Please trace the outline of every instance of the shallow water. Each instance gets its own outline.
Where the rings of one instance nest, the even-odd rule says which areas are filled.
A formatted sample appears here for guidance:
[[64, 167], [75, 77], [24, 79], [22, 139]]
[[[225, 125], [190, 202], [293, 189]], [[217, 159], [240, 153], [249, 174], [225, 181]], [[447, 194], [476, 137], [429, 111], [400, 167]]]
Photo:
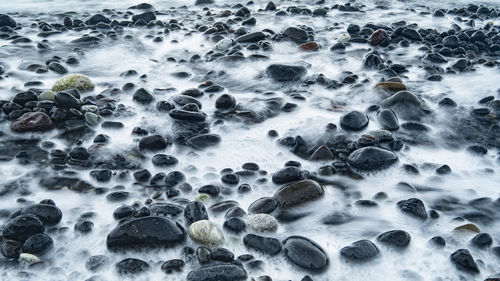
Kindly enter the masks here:
[[[296, 102], [299, 106], [292, 113], [283, 112], [260, 123], [250, 124], [236, 120], [225, 120], [223, 125], [215, 125], [215, 100], [220, 93], [199, 97], [213, 132], [223, 138], [218, 146], [198, 151], [179, 145], [169, 146], [163, 153], [176, 156], [180, 162], [172, 168], [157, 168], [151, 162], [152, 152], [141, 165], [153, 174], [160, 172], [182, 171], [193, 188], [221, 180], [219, 172], [226, 167], [239, 171], [244, 162], [254, 162], [270, 174], [281, 168], [289, 160], [301, 161], [303, 170], [313, 171], [330, 162], [313, 162], [302, 159], [266, 135], [269, 130], [276, 130], [280, 137], [302, 135], [306, 141], [315, 142], [329, 137], [324, 127], [329, 123], [339, 124], [340, 115], [351, 110], [363, 111], [382, 99], [373, 87], [381, 77], [376, 71], [364, 69], [362, 63], [368, 44], [353, 44], [342, 54], [331, 52], [329, 48], [350, 23], [362, 25], [367, 23], [388, 24], [398, 21], [416, 22], [421, 27], [447, 30], [452, 22], [464, 27], [451, 16], [437, 19], [418, 12], [463, 5], [471, 2], [463, 0], [437, 3], [425, 1], [366, 1], [365, 14], [349, 14], [333, 10], [324, 18], [305, 16], [277, 17], [265, 12], [256, 14], [257, 25], [247, 29], [256, 31], [268, 28], [278, 32], [287, 27], [305, 24], [315, 29], [315, 40], [324, 47], [315, 53], [298, 53], [296, 44], [289, 42], [273, 42], [273, 52], [258, 52], [271, 58], [267, 61], [246, 61], [242, 63], [200, 62], [183, 64], [166, 61], [168, 57], [188, 60], [194, 53], [202, 56], [216, 45], [199, 32], [186, 36], [184, 31], [171, 31], [160, 44], [145, 35], [155, 35], [162, 28], [126, 28], [116, 40], [107, 39], [96, 47], [83, 49], [86, 55], [79, 56], [80, 64], [69, 66], [71, 72], [86, 74], [96, 85], [95, 94], [113, 87], [120, 88], [128, 81], [151, 91], [156, 88], [171, 88], [175, 89], [155, 96], [156, 100], [165, 100], [185, 89], [194, 88], [206, 80], [205, 74], [210, 71], [226, 71], [226, 75], [210, 78], [243, 104], [269, 91], [286, 102]], [[413, 46], [380, 51], [386, 60], [410, 65], [403, 81], [413, 93], [424, 99], [434, 112], [424, 123], [431, 128], [428, 136], [434, 145], [407, 145], [398, 153], [399, 163], [386, 170], [363, 174], [365, 179], [357, 180], [337, 175], [327, 178], [347, 186], [347, 191], [325, 184], [325, 197], [299, 208], [312, 214], [293, 223], [280, 223], [278, 230], [273, 236], [281, 240], [291, 235], [302, 235], [318, 243], [329, 254], [329, 266], [325, 272], [311, 273], [291, 264], [282, 254], [272, 258], [256, 252], [251, 252], [256, 258], [265, 261], [262, 270], [249, 271], [249, 276], [269, 275], [275, 280], [299, 280], [308, 273], [315, 280], [429, 280], [483, 280], [500, 272], [500, 260], [488, 250], [475, 249], [468, 244], [473, 235], [455, 233], [452, 229], [467, 222], [454, 220], [461, 215], [460, 211], [440, 212], [440, 219], [420, 222], [399, 212], [395, 204], [400, 200], [417, 197], [423, 200], [428, 211], [436, 200], [445, 196], [452, 196], [463, 202], [486, 196], [494, 201], [500, 196], [499, 188], [500, 174], [497, 148], [490, 149], [486, 155], [479, 157], [466, 151], [466, 144], [460, 143], [452, 147], [442, 139], [443, 132], [450, 130], [452, 116], [469, 113], [481, 98], [492, 95], [498, 98], [499, 69], [479, 66], [472, 72], [454, 75], [444, 75], [441, 82], [425, 81], [425, 73], [414, 61], [425, 54]], [[144, 252], [110, 253], [106, 247], [106, 235], [117, 225], [111, 213], [119, 206], [137, 201], [143, 203], [153, 191], [138, 187], [131, 179], [125, 181], [114, 178], [105, 184], [96, 182], [89, 174], [89, 170], [68, 167], [95, 186], [112, 187], [121, 183], [131, 195], [125, 202], [109, 202], [105, 196], [68, 190], [47, 191], [39, 186], [37, 177], [30, 179], [28, 196], [12, 193], [0, 197], [0, 208], [13, 211], [29, 204], [16, 201], [20, 196], [32, 203], [51, 197], [64, 214], [59, 227], [70, 227], [67, 232], [50, 231], [55, 243], [55, 251], [46, 261], [51, 265], [45, 269], [19, 268], [6, 270], [0, 273], [1, 280], [84, 280], [94, 275], [85, 268], [85, 261], [89, 255], [106, 254], [111, 258], [113, 264], [127, 257], [141, 258], [151, 264], [183, 256], [181, 248], [149, 250]], [[48, 37], [52, 50], [40, 53], [33, 43], [31, 47], [12, 46], [7, 40], [0, 39], [0, 61], [7, 66], [8, 77], [0, 81], [0, 99], [11, 99], [17, 92], [26, 89], [23, 83], [34, 80], [44, 82], [40, 88], [48, 89], [61, 75], [50, 72], [41, 75], [19, 69], [23, 63], [41, 63], [55, 55], [66, 57], [70, 54], [75, 55], [70, 41], [81, 37], [83, 32], [70, 31]], [[127, 7], [146, 1], [40, 1], [22, 0], [13, 4], [0, 2], [0, 11], [10, 13], [23, 25], [23, 35], [38, 43], [38, 30], [29, 26], [35, 17], [51, 22], [62, 22], [59, 12], [75, 11], [82, 20], [104, 8], [125, 11]], [[137, 146], [138, 137], [129, 134], [136, 125], [162, 135], [173, 135], [173, 120], [165, 113], [156, 112], [154, 105], [140, 106], [132, 100], [132, 93], [121, 92], [113, 97], [126, 107], [130, 114], [113, 118], [125, 124], [125, 128], [116, 130], [96, 127], [95, 132], [108, 134], [112, 140], [107, 146], [110, 151], [130, 151]], [[280, 84], [263, 77], [266, 67], [272, 63], [291, 63], [309, 63], [308, 74], [321, 73], [329, 78], [342, 80], [344, 70], [359, 75], [358, 81], [369, 80], [362, 88], [344, 87], [334, 90], [315, 85], [306, 88], [293, 84]], [[339, 250], [357, 240], [368, 239], [375, 241], [377, 234], [394, 229], [403, 229], [412, 236], [411, 245], [401, 252], [377, 244], [382, 255], [368, 264], [351, 264], [340, 258]], [[193, 11], [202, 12], [190, 1], [147, 1], [166, 14], [157, 16], [159, 20], [177, 19], [188, 27], [193, 27]], [[241, 178], [240, 183], [250, 183], [254, 190], [243, 195], [236, 192], [223, 196], [223, 200], [236, 200], [245, 211], [257, 198], [273, 195], [279, 186], [269, 181], [259, 184], [255, 178]], [[38, 172], [51, 176], [53, 169], [21, 165], [15, 160], [0, 163], [0, 185]], [[460, 248], [468, 248], [482, 271], [477, 275], [467, 275], [458, 271], [450, 261], [450, 254]], [[181, 274], [166, 275], [158, 268], [138, 277], [129, 277], [135, 280], [185, 280], [187, 274], [195, 265], [187, 263]], [[84, 235], [73, 232], [73, 225], [86, 210], [96, 212], [93, 231]], [[323, 225], [322, 218], [334, 211], [345, 211], [356, 217], [354, 221], [339, 226]], [[237, 256], [248, 252], [239, 236], [226, 233], [225, 247]], [[481, 231], [492, 234], [494, 247], [500, 242], [498, 210], [491, 224], [478, 224]], [[373, 208], [361, 207], [354, 204], [357, 199], [371, 199], [379, 192], [385, 192], [389, 197]], [[455, 100], [463, 111], [450, 113], [438, 108], [437, 103], [444, 95]], [[35, 135], [56, 143], [56, 149], [69, 150], [67, 143], [55, 137], [57, 133], [53, 131]], [[427, 169], [425, 163], [448, 164], [453, 172], [451, 176], [436, 176], [435, 167]], [[399, 182], [407, 182], [414, 186], [433, 187], [431, 191], [408, 192], [397, 187]], [[98, 273], [105, 281], [127, 278], [117, 275], [112, 265]], [[442, 235], [448, 243], [444, 249], [437, 249], [429, 244], [429, 238]], [[352, 134], [358, 136], [380, 127], [374, 113], [369, 113], [370, 123], [365, 131]], [[401, 164], [413, 164], [419, 168], [420, 176], [411, 175], [401, 170]], [[174, 78], [170, 73], [187, 70], [192, 76], [187, 79]], [[222, 227], [224, 216], [210, 213], [210, 220]], [[298, 101], [290, 97], [289, 92], [300, 92], [308, 100]], [[213, 10], [228, 9], [239, 1], [228, 1]], [[120, 77], [121, 73], [131, 69], [137, 70], [138, 76]], [[388, 3], [391, 10], [375, 10], [375, 4]], [[252, 11], [265, 7], [267, 2], [256, 0]], [[192, 201], [198, 192], [191, 192], [179, 195]], [[500, 8], [498, 1], [479, 1], [487, 5]], [[11, 134], [8, 122], [2, 122], [0, 129]], [[93, 137], [83, 141], [82, 147], [91, 147]], [[290, 5], [296, 1], [280, 1], [279, 6]], [[196, 244], [188, 238], [186, 245], [196, 248]], [[20, 270], [34, 275], [21, 275]], [[169, 9], [184, 5], [188, 8]], [[0, 223], [5, 223], [8, 218], [1, 218]], [[485, 24], [478, 19], [476, 26]], [[493, 24], [500, 24], [498, 17]], [[147, 74], [145, 80], [138, 77]]]

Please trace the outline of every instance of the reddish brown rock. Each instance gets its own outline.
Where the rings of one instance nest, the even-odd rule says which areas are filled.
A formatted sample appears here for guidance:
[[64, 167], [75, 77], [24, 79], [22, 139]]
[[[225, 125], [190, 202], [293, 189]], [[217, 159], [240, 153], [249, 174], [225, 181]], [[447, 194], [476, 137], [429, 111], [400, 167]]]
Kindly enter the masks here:
[[11, 129], [16, 132], [22, 132], [43, 131], [47, 131], [53, 129], [53, 123], [50, 117], [46, 114], [42, 112], [29, 112], [22, 115], [18, 120], [14, 121], [11, 125]]
[[307, 42], [299, 45], [298, 47], [301, 51], [310, 52], [311, 52], [319, 50], [319, 44], [313, 41], [309, 42]]
[[368, 40], [368, 43], [373, 46], [376, 46], [380, 44], [383, 40], [387, 38], [388, 35], [386, 31], [382, 29], [379, 29], [372, 33]]

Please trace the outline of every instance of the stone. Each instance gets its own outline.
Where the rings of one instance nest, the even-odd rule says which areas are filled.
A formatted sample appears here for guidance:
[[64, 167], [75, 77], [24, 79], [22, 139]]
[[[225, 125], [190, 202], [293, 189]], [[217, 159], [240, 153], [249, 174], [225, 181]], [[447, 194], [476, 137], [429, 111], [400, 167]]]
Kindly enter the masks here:
[[378, 82], [374, 87], [375, 89], [387, 91], [392, 92], [397, 92], [407, 90], [407, 88], [405, 84], [398, 82]]
[[364, 147], [354, 151], [348, 156], [347, 160], [349, 165], [357, 169], [364, 170], [376, 170], [386, 168], [399, 160], [397, 154], [391, 151], [376, 147]]
[[248, 212], [251, 214], [258, 214], [262, 213], [269, 214], [273, 212], [278, 206], [278, 203], [276, 199], [272, 197], [262, 197], [253, 202], [248, 208]]
[[171, 259], [173, 260], [169, 260], [163, 263], [161, 267], [161, 270], [167, 274], [170, 274], [174, 272], [181, 272], [185, 264], [185, 262], [181, 259]]
[[49, 90], [50, 91], [45, 91], [41, 93], [38, 97], [39, 100], [42, 101], [55, 101], [55, 94], [54, 92]]
[[15, 121], [11, 123], [11, 129], [16, 132], [22, 133], [23, 132], [36, 132], [41, 131], [41, 132], [50, 130], [54, 127], [52, 119], [44, 112], [28, 112], [24, 114], [19, 118]]
[[108, 24], [112, 21], [103, 15], [101, 14], [96, 14], [92, 16], [86, 21], [86, 24], [91, 25], [96, 25], [100, 23], [104, 23]]
[[11, 17], [5, 14], [0, 14], [0, 27], [4, 27], [7, 26], [13, 28], [17, 27], [16, 26], [16, 21]]
[[61, 78], [56, 81], [52, 87], [52, 91], [57, 92], [55, 93], [62, 91], [72, 89], [76, 89], [82, 93], [87, 92], [93, 90], [95, 86], [87, 76], [80, 74], [71, 74]]
[[35, 204], [24, 208], [21, 212], [21, 214], [26, 215], [33, 215], [37, 217], [45, 225], [56, 225], [61, 221], [62, 217], [62, 211], [57, 207], [53, 205], [45, 204]]
[[394, 230], [386, 232], [385, 232], [381, 234], [377, 237], [377, 240], [382, 243], [396, 248], [404, 248], [408, 247], [409, 244], [411, 239], [410, 235], [406, 231], [400, 230]]
[[368, 126], [369, 120], [367, 115], [361, 112], [357, 111], [350, 111], [350, 112], [343, 114], [340, 118], [340, 125], [344, 130], [353, 131], [358, 131], [362, 130]]
[[179, 224], [165, 217], [153, 216], [149, 216], [130, 220], [118, 226], [109, 233], [107, 237], [106, 242], [108, 249], [125, 249], [147, 247], [172, 247], [184, 242], [186, 235], [184, 228]]
[[333, 160], [334, 158], [334, 156], [330, 149], [327, 146], [323, 145], [321, 146], [313, 152], [313, 153], [309, 158], [309, 160], [314, 161], [326, 161]]
[[397, 202], [397, 207], [404, 213], [414, 217], [423, 220], [427, 220], [428, 216], [427, 212], [423, 203], [420, 199], [416, 198], [409, 198], [411, 199], [403, 200]]
[[233, 44], [233, 40], [228, 38], [223, 38], [225, 39], [221, 39], [219, 42], [218, 41], [214, 47], [214, 50], [220, 51], [224, 51], [230, 48]]
[[215, 3], [215, 1], [213, 0], [196, 0], [195, 3], [195, 5], [207, 5]]
[[13, 99], [13, 102], [18, 104], [20, 105], [24, 105], [28, 102], [33, 101], [38, 101], [38, 97], [34, 92], [30, 91], [25, 91], [27, 92], [22, 92], [15, 95]]
[[147, 271], [150, 270], [150, 265], [146, 262], [142, 260], [133, 258], [127, 258], [117, 263], [115, 267], [118, 273], [122, 275], [128, 275], [139, 274]]
[[22, 247], [22, 251], [23, 253], [27, 253], [39, 256], [44, 254], [46, 253], [53, 248], [53, 241], [51, 237], [46, 234], [42, 233], [39, 233], [28, 238], [24, 243]]
[[211, 259], [213, 260], [225, 262], [230, 262], [234, 260], [234, 255], [232, 252], [225, 248], [219, 247], [212, 249], [210, 255]]
[[75, 108], [77, 109], [81, 107], [80, 101], [74, 96], [68, 92], [65, 91], [61, 91], [55, 94], [55, 102], [58, 107], [67, 108]]
[[368, 43], [373, 46], [377, 46], [378, 45], [388, 37], [388, 35], [386, 31], [382, 29], [378, 29], [372, 33], [368, 39]]
[[169, 111], [169, 116], [174, 119], [179, 121], [192, 122], [202, 122], [206, 119], [206, 115], [201, 112], [197, 111], [190, 111], [182, 109], [173, 109]]
[[211, 245], [216, 246], [224, 243], [224, 236], [222, 232], [214, 223], [207, 220], [200, 220], [193, 223], [189, 226], [188, 233], [192, 240], [198, 243], [207, 245]]
[[111, 262], [110, 258], [104, 255], [95, 255], [88, 258], [85, 264], [86, 269], [87, 269], [92, 272], [96, 272], [101, 270]]
[[40, 258], [35, 255], [28, 253], [21, 253], [19, 257], [19, 260], [29, 265], [34, 264], [40, 262]]
[[30, 237], [40, 233], [44, 233], [45, 228], [42, 222], [36, 217], [32, 215], [19, 215], [6, 223], [3, 227], [3, 238], [17, 241], [24, 242]]
[[300, 169], [296, 167], [286, 167], [279, 170], [272, 175], [272, 181], [276, 184], [283, 184], [303, 179], [303, 177], [302, 173]]
[[321, 46], [317, 43], [313, 41], [309, 42], [303, 43], [298, 46], [298, 49], [305, 52], [311, 52], [318, 51], [320, 47]]
[[163, 136], [159, 135], [152, 135], [142, 138], [139, 142], [139, 150], [144, 151], [160, 151], [166, 149], [169, 144], [169, 143]]
[[214, 265], [206, 267], [195, 269], [188, 273], [186, 281], [228, 281], [247, 280], [247, 274], [245, 270], [241, 267], [233, 264], [222, 264], [220, 265]]
[[341, 256], [349, 261], [356, 262], [366, 262], [371, 260], [379, 256], [379, 251], [377, 247], [371, 241], [367, 240], [360, 240], [356, 242], [355, 241], [352, 245], [342, 248], [340, 251]]
[[249, 215], [246, 221], [246, 225], [252, 230], [256, 232], [274, 232], [276, 231], [278, 227], [278, 223], [276, 219], [271, 215], [267, 214], [251, 214], [253, 215]]
[[236, 107], [236, 102], [235, 98], [231, 95], [227, 94], [223, 94], [216, 99], [215, 106], [218, 110], [230, 110]]
[[220, 143], [222, 139], [220, 135], [207, 133], [209, 134], [202, 134], [188, 139], [187, 142], [188, 144], [197, 149], [204, 149], [209, 147], [214, 146]]
[[252, 33], [248, 33], [240, 36], [235, 39], [237, 43], [256, 43], [266, 38], [266, 35], [262, 32], [254, 32]]
[[49, 63], [48, 68], [49, 69], [59, 74], [65, 74], [69, 72], [68, 68], [63, 65], [60, 63], [56, 61], [53, 61]]
[[193, 201], [189, 203], [185, 206], [184, 212], [184, 216], [186, 220], [186, 224], [189, 225], [197, 221], [204, 220], [208, 220], [208, 214], [206, 210], [205, 205], [201, 202], [197, 201]]
[[493, 242], [493, 240], [490, 234], [486, 233], [480, 233], [473, 237], [471, 241], [471, 244], [479, 248], [485, 248], [491, 246]]
[[346, 213], [336, 211], [330, 214], [323, 218], [322, 222], [327, 225], [340, 225], [349, 222], [353, 219], [352, 216]]
[[307, 71], [304, 66], [296, 65], [273, 64], [266, 68], [266, 73], [269, 78], [274, 80], [278, 82], [289, 82], [296, 81], [300, 79], [305, 75]]
[[458, 36], [454, 35], [450, 35], [445, 37], [442, 39], [442, 44], [445, 48], [446, 47], [453, 49], [458, 47], [459, 45], [459, 40]]
[[270, 256], [273, 256], [279, 253], [282, 249], [282, 245], [279, 240], [274, 238], [261, 236], [253, 234], [248, 234], [243, 237], [243, 242], [246, 247], [263, 253]]
[[274, 198], [278, 201], [279, 206], [284, 209], [292, 207], [318, 199], [324, 195], [324, 191], [322, 187], [316, 182], [312, 180], [303, 180], [293, 183], [291, 183], [283, 187], [274, 194]]
[[382, 109], [377, 112], [377, 118], [382, 128], [383, 129], [391, 131], [395, 131], [399, 129], [400, 125], [398, 119], [396, 115], [393, 110], [387, 109]]
[[454, 231], [459, 232], [465, 232], [480, 233], [480, 229], [474, 224], [469, 223], [467, 224], [466, 224], [459, 226], [454, 229]]
[[133, 95], [133, 100], [141, 104], [145, 105], [150, 103], [154, 101], [154, 96], [147, 90], [143, 88], [139, 88], [141, 89], [136, 90], [134, 94]]
[[140, 21], [138, 20], [143, 20], [147, 23], [152, 22], [150, 21], [156, 20], [156, 16], [154, 12], [148, 11], [150, 12], [145, 12], [140, 14], [134, 15], [132, 17], [132, 21], [135, 22]]
[[308, 37], [307, 33], [305, 30], [295, 27], [288, 27], [282, 32], [284, 36], [288, 38], [298, 44], [301, 44], [307, 41]]
[[328, 256], [324, 250], [317, 244], [311, 240], [307, 238], [299, 236], [291, 236], [283, 241], [283, 249], [286, 257], [294, 264], [307, 270], [321, 270], [326, 268], [329, 262]]
[[246, 230], [246, 224], [244, 220], [239, 217], [228, 217], [230, 218], [226, 219], [223, 225], [223, 228], [227, 231], [233, 232], [234, 233], [238, 233], [242, 232]]
[[452, 262], [457, 268], [458, 269], [465, 272], [473, 274], [478, 274], [480, 273], [479, 269], [470, 252], [466, 249], [460, 249], [451, 254], [450, 258]]

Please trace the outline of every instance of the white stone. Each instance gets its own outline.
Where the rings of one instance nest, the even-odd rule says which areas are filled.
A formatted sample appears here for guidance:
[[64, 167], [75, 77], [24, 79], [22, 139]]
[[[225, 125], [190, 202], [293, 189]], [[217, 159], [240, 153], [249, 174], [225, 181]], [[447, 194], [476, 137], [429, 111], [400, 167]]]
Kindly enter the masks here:
[[256, 232], [272, 232], [276, 231], [278, 227], [278, 223], [276, 219], [271, 215], [267, 214], [253, 214], [248, 217], [246, 222], [248, 227], [252, 230]]
[[188, 233], [191, 239], [198, 243], [208, 245], [212, 245], [216, 246], [222, 244], [224, 241], [224, 236], [222, 231], [213, 223], [207, 220], [201, 220], [193, 223], [189, 226]]

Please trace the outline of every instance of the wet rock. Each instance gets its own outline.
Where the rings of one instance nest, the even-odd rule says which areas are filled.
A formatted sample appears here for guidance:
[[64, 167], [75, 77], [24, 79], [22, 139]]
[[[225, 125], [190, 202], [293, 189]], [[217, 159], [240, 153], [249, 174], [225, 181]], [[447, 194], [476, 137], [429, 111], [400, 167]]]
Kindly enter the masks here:
[[279, 253], [282, 249], [282, 245], [279, 240], [274, 238], [261, 236], [253, 234], [248, 234], [243, 237], [243, 242], [246, 247], [263, 253], [267, 255], [273, 256]]
[[115, 267], [118, 273], [124, 275], [130, 275], [143, 273], [149, 270], [150, 269], [150, 265], [146, 262], [142, 260], [133, 258], [127, 258], [117, 263]]
[[169, 155], [162, 154], [158, 154], [154, 156], [153, 155], [152, 161], [153, 165], [160, 167], [166, 167], [175, 165], [178, 163], [178, 159], [176, 157]]
[[480, 272], [478, 267], [471, 254], [467, 249], [460, 249], [452, 253], [450, 257], [453, 264], [460, 270], [473, 274], [477, 274]]
[[215, 1], [213, 0], [196, 0], [195, 3], [195, 5], [207, 5], [215, 3]]
[[323, 145], [321, 146], [313, 152], [313, 153], [309, 158], [309, 160], [314, 161], [320, 161], [333, 160], [334, 158], [334, 156], [330, 149], [327, 146]]
[[440, 247], [444, 247], [446, 245], [446, 241], [440, 236], [436, 236], [432, 238], [431, 238], [430, 242], [432, 243], [436, 246]]
[[278, 203], [276, 199], [272, 197], [262, 197], [253, 202], [248, 208], [248, 212], [251, 214], [257, 214], [262, 213], [269, 214], [273, 212], [278, 206]]
[[28, 102], [33, 101], [38, 101], [38, 97], [37, 96], [34, 92], [30, 91], [25, 91], [27, 92], [22, 92], [15, 95], [13, 99], [13, 102], [21, 105], [24, 105]]
[[386, 31], [382, 29], [378, 29], [372, 33], [368, 39], [368, 43], [373, 46], [376, 46], [381, 44], [388, 36], [387, 32]]
[[471, 244], [479, 248], [483, 248], [491, 246], [493, 242], [493, 240], [490, 234], [486, 233], [480, 233], [473, 237], [471, 241]]
[[59, 74], [65, 74], [69, 72], [68, 68], [61, 64], [61, 63], [54, 61], [49, 63], [48, 68], [49, 69]]
[[361, 112], [357, 111], [352, 111], [345, 114], [343, 114], [340, 118], [340, 125], [344, 130], [355, 131], [359, 131], [364, 129], [368, 124], [369, 120], [367, 115]]
[[16, 21], [11, 17], [5, 14], [0, 14], [0, 27], [4, 27], [7, 26], [12, 28], [16, 27]]
[[96, 25], [100, 23], [111, 23], [111, 20], [104, 16], [105, 15], [100, 14], [96, 14], [92, 16], [86, 21], [86, 24], [91, 25]]
[[300, 79], [305, 75], [307, 71], [304, 66], [296, 65], [273, 64], [266, 68], [266, 73], [269, 78], [279, 82], [287, 82], [296, 81]]
[[422, 37], [418, 31], [413, 29], [405, 28], [402, 32], [402, 34], [404, 37], [414, 41], [422, 41]]
[[30, 132], [43, 131], [47, 131], [52, 129], [54, 125], [52, 120], [46, 113], [40, 112], [26, 112], [18, 119], [11, 124], [11, 129], [16, 132]]
[[152, 135], [142, 138], [139, 142], [139, 149], [142, 151], [158, 151], [163, 150], [168, 146], [169, 142], [164, 138], [160, 135]]
[[295, 27], [288, 27], [283, 31], [283, 35], [293, 41], [298, 44], [301, 44], [305, 42], [308, 38], [307, 32], [305, 30]]
[[420, 199], [414, 198], [409, 198], [411, 199], [398, 201], [397, 203], [397, 207], [404, 213], [409, 215], [420, 219], [425, 220], [429, 217], [428, 216], [427, 212], [423, 203]]
[[204, 149], [208, 147], [214, 146], [220, 143], [221, 142], [221, 138], [219, 135], [215, 134], [203, 134], [191, 138], [187, 140], [187, 143], [197, 149]]
[[348, 222], [352, 220], [352, 218], [349, 214], [341, 212], [335, 212], [323, 218], [323, 223], [327, 225], [340, 225]]
[[237, 43], [256, 43], [266, 38], [266, 35], [262, 32], [254, 32], [252, 33], [248, 33], [240, 36], [235, 39]]
[[303, 43], [298, 46], [299, 50], [306, 52], [311, 52], [318, 51], [320, 47], [319, 44], [313, 41], [309, 42]]
[[39, 233], [28, 238], [24, 243], [22, 247], [22, 252], [25, 253], [29, 253], [35, 255], [40, 256], [46, 253], [53, 248], [53, 241], [51, 237], [46, 234], [40, 233]]
[[143, 20], [147, 23], [149, 23], [151, 21], [156, 20], [156, 16], [154, 12], [144, 12], [146, 13], [139, 14], [132, 16], [132, 21], [135, 22], [140, 21], [138, 20]]
[[64, 108], [76, 108], [76, 109], [80, 108], [80, 103], [78, 99], [74, 96], [68, 92], [64, 91], [62, 91], [55, 94], [55, 101], [57, 105], [58, 106]]
[[127, 249], [139, 247], [172, 247], [181, 243], [185, 240], [186, 234], [182, 226], [175, 222], [165, 217], [150, 216], [130, 220], [118, 226], [109, 233], [106, 241], [108, 249], [118, 249], [122, 248]]
[[32, 215], [21, 215], [12, 219], [6, 223], [3, 227], [3, 238], [17, 241], [22, 242], [26, 241], [30, 237], [40, 233], [44, 233], [45, 229], [44, 225], [39, 219]]
[[442, 39], [442, 45], [449, 48], [453, 49], [459, 46], [459, 40], [458, 36], [454, 35], [450, 35], [445, 37]]
[[96, 272], [102, 269], [110, 263], [112, 261], [107, 256], [101, 255], [96, 255], [88, 258], [85, 264], [86, 269], [87, 269], [92, 272]]
[[307, 238], [299, 236], [291, 236], [283, 241], [283, 247], [285, 255], [291, 262], [305, 269], [310, 270], [321, 270], [325, 268], [328, 264], [328, 257], [325, 251], [317, 244], [311, 240]]
[[248, 217], [246, 221], [247, 226], [252, 230], [256, 232], [273, 232], [277, 230], [278, 226], [278, 224], [276, 220], [272, 215], [266, 214], [253, 214]]
[[396, 248], [406, 248], [409, 244], [411, 239], [410, 235], [406, 231], [400, 230], [393, 230], [391, 231], [385, 232], [381, 234], [377, 237], [377, 240], [382, 243]]
[[2, 253], [4, 257], [14, 259], [18, 259], [20, 254], [22, 253], [22, 245], [24, 244], [18, 241], [10, 240], [3, 239], [2, 244], [1, 242], [2, 249]]
[[398, 158], [394, 152], [376, 147], [363, 147], [352, 152], [348, 157], [348, 163], [353, 167], [362, 170], [374, 170], [386, 168], [396, 162], [397, 162]]
[[188, 122], [201, 122], [205, 120], [206, 119], [206, 115], [201, 112], [195, 111], [190, 111], [182, 109], [181, 110], [175, 109], [169, 111], [169, 116], [174, 119], [176, 120]]
[[405, 84], [397, 82], [380, 82], [375, 85], [375, 89], [388, 91], [391, 92], [397, 92], [407, 90], [407, 88]]
[[62, 214], [61, 210], [57, 207], [52, 205], [46, 204], [35, 204], [25, 208], [21, 212], [21, 214], [26, 215], [33, 215], [37, 217], [45, 225], [54, 225], [60, 222], [62, 218]]
[[213, 223], [207, 220], [202, 220], [192, 223], [189, 227], [188, 233], [191, 239], [198, 243], [209, 245], [221, 245], [224, 241], [224, 236], [221, 230]]
[[61, 78], [54, 83], [52, 87], [52, 91], [57, 92], [73, 89], [75, 89], [82, 93], [87, 92], [93, 90], [95, 86], [87, 76], [80, 74], [71, 74]]
[[480, 229], [474, 224], [468, 223], [470, 224], [465, 224], [457, 227], [453, 230], [455, 231], [460, 232], [467, 232], [480, 233]]
[[247, 274], [245, 270], [239, 266], [231, 264], [224, 264], [222, 265], [215, 265], [201, 268], [193, 270], [187, 275], [187, 281], [226, 281], [247, 280]]
[[141, 104], [145, 105], [150, 103], [154, 101], [154, 97], [150, 92], [143, 88], [139, 88], [141, 89], [136, 90], [134, 94], [133, 95], [133, 100]]
[[222, 95], [216, 99], [215, 106], [218, 110], [228, 110], [232, 109], [236, 106], [236, 102], [235, 98], [231, 95], [227, 94], [224, 94]]
[[226, 231], [229, 231], [234, 233], [238, 233], [242, 232], [246, 230], [246, 224], [244, 220], [239, 217], [230, 217], [224, 222], [223, 227]]
[[304, 180], [289, 184], [283, 187], [274, 194], [274, 198], [277, 200], [280, 207], [286, 209], [300, 204], [309, 202], [317, 199], [323, 196], [324, 192], [323, 188], [316, 182], [312, 180]]
[[345, 247], [340, 250], [341, 256], [350, 261], [357, 262], [365, 262], [373, 259], [379, 256], [379, 251], [377, 247], [371, 241], [367, 240], [360, 240], [355, 242], [350, 246]]
[[272, 181], [277, 184], [282, 184], [291, 182], [303, 179], [303, 176], [300, 169], [296, 167], [287, 167], [279, 170], [272, 175]]
[[196, 201], [191, 201], [193, 202], [188, 203], [185, 208], [184, 211], [184, 216], [186, 220], [186, 224], [189, 225], [197, 221], [204, 220], [208, 220], [208, 214], [207, 212], [204, 204], [200, 202]]
[[212, 260], [220, 261], [225, 262], [230, 262], [234, 260], [234, 254], [230, 251], [225, 248], [219, 247], [216, 248], [211, 250], [211, 252], [210, 256]]
[[183, 260], [179, 259], [171, 259], [173, 260], [169, 260], [163, 263], [161, 267], [161, 270], [167, 274], [170, 274], [174, 272], [181, 272], [185, 264], [185, 263]]
[[383, 109], [377, 112], [377, 117], [380, 124], [383, 129], [391, 131], [394, 131], [399, 129], [399, 122], [396, 115], [392, 110], [388, 109]]

